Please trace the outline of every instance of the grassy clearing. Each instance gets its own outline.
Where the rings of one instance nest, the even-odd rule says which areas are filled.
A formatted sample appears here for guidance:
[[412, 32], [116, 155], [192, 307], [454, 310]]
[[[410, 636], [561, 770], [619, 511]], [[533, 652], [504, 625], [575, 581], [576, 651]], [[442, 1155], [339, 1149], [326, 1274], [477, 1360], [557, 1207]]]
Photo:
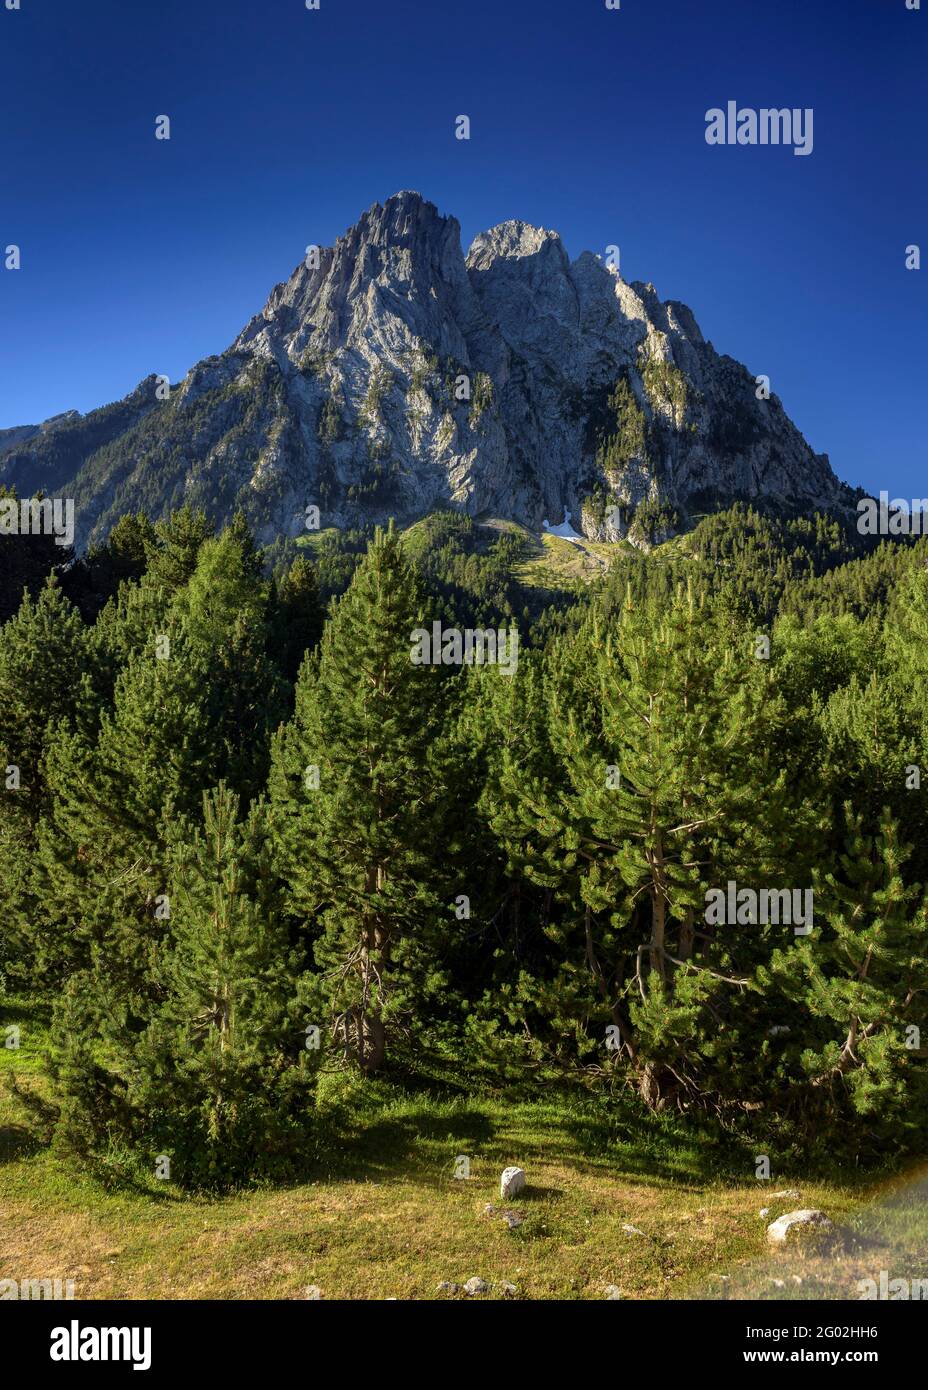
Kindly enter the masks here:
[[[528, 1299], [596, 1299], [612, 1283], [628, 1298], [717, 1297], [762, 1283], [765, 1296], [778, 1296], [774, 1278], [792, 1278], [785, 1265], [768, 1259], [760, 1207], [771, 1207], [769, 1219], [798, 1205], [820, 1206], [837, 1221], [866, 1210], [868, 1183], [780, 1179], [758, 1184], [749, 1155], [725, 1157], [707, 1140], [622, 1118], [620, 1107], [556, 1096], [534, 1102], [428, 1093], [384, 1082], [363, 1084], [330, 1077], [323, 1093], [316, 1151], [307, 1158], [312, 1180], [286, 1188], [264, 1188], [217, 1199], [186, 1195], [175, 1185], [132, 1174], [113, 1157], [92, 1174], [76, 1160], [35, 1139], [22, 1104], [0, 1089], [0, 1278], [73, 1278], [77, 1298], [303, 1298], [307, 1285], [318, 1284], [326, 1298], [432, 1299], [441, 1280], [462, 1283], [475, 1274], [496, 1286], [508, 1280]], [[38, 1064], [41, 1038], [25, 1025], [21, 1050], [0, 1052], [0, 1068], [39, 1098], [47, 1092]], [[498, 1198], [499, 1173], [511, 1162], [525, 1167], [530, 1189], [508, 1204]], [[806, 1266], [808, 1290], [846, 1284], [847, 1271]], [[453, 1177], [455, 1157], [469, 1156], [471, 1177]], [[523, 1224], [510, 1232], [501, 1214], [503, 1208], [521, 1213]], [[778, 1187], [801, 1191], [801, 1200], [772, 1198]]]
[[554, 591], [578, 592], [594, 580], [603, 576], [616, 556], [624, 550], [624, 542], [609, 544], [587, 540], [576, 542], [546, 533], [539, 537], [532, 536], [533, 553], [514, 568], [514, 577], [527, 588]]
[[[628, 542], [605, 543], [586, 540], [578, 543], [546, 533], [539, 535], [517, 523], [497, 518], [485, 517], [478, 522], [489, 543], [504, 533], [519, 537], [526, 548], [526, 557], [512, 567], [512, 577], [520, 585], [536, 594], [579, 594], [592, 582], [605, 574], [616, 556], [631, 548]], [[429, 542], [428, 517], [404, 529], [403, 539], [411, 559], [417, 559]], [[297, 545], [312, 552], [318, 548], [327, 534], [336, 534], [335, 528], [324, 528], [295, 538]]]

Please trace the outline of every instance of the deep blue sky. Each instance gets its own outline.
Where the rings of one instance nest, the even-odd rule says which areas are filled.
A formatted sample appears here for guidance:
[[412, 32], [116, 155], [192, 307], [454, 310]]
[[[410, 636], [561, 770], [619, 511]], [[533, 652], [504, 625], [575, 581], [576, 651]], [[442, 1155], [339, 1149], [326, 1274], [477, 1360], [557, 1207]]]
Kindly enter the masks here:
[[[911, 13], [900, 0], [628, 0], [614, 13], [600, 0], [326, 0], [312, 13], [298, 0], [26, 0], [11, 13], [0, 0], [0, 245], [21, 244], [24, 269], [0, 272], [0, 427], [36, 421], [70, 407], [84, 411], [121, 396], [152, 370], [177, 379], [199, 358], [224, 349], [311, 243], [329, 244], [368, 206], [403, 188], [415, 188], [461, 220], [464, 249], [477, 231], [513, 216], [559, 230], [571, 255], [619, 244], [624, 278], [651, 280], [662, 297], [685, 300], [716, 347], [768, 376], [795, 422], [847, 481], [908, 496], [925, 493], [927, 270], [905, 271], [904, 247], [919, 242], [928, 254], [928, 4]], [[705, 143], [705, 111], [733, 99], [743, 106], [814, 107], [814, 152], [804, 159], [783, 148], [712, 148]], [[473, 120], [471, 142], [454, 140], [453, 119], [464, 112]], [[155, 116], [172, 117], [172, 141], [154, 140]]]

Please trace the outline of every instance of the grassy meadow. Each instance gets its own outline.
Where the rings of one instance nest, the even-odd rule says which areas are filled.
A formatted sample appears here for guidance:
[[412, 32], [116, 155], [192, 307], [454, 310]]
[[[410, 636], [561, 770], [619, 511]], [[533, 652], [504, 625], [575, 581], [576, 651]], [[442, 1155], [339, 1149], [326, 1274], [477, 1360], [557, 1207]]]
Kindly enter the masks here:
[[[466, 1297], [437, 1287], [478, 1276], [490, 1284], [492, 1300], [510, 1283], [524, 1299], [602, 1299], [611, 1284], [627, 1299], [721, 1298], [732, 1295], [831, 1297], [843, 1295], [875, 1257], [845, 1256], [839, 1261], [767, 1253], [766, 1222], [797, 1206], [822, 1207], [837, 1223], [860, 1227], [886, 1187], [886, 1177], [800, 1178], [795, 1167], [760, 1183], [748, 1153], [726, 1152], [691, 1126], [624, 1120], [621, 1096], [608, 1103], [552, 1093], [549, 1099], [458, 1096], [447, 1082], [428, 1090], [382, 1080], [361, 1082], [336, 1074], [323, 1078], [316, 1151], [307, 1157], [307, 1180], [288, 1187], [258, 1187], [217, 1199], [187, 1194], [114, 1153], [89, 1168], [46, 1142], [43, 1120], [48, 1088], [37, 1063], [46, 1038], [29, 1007], [5, 1008], [3, 1024], [20, 1023], [21, 1047], [0, 1051], [0, 1278], [71, 1278], [77, 1299], [302, 1299], [314, 1284], [326, 1299], [420, 1299]], [[525, 1167], [529, 1187], [510, 1203], [499, 1200], [499, 1173], [510, 1163]], [[460, 1154], [470, 1158], [470, 1178], [454, 1178], [455, 1160]], [[514, 1211], [523, 1221], [510, 1231], [502, 1211]]]

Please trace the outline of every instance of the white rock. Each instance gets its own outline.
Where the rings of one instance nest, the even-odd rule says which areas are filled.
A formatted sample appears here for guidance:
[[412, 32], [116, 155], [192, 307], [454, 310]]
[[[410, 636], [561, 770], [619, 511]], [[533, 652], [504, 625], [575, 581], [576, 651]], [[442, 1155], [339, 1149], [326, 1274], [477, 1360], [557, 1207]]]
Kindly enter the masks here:
[[319, 1286], [311, 1285], [306, 1287], [306, 1291], [305, 1295], [306, 1299], [315, 1301], [322, 1300], [323, 1296], [322, 1292]]
[[604, 1289], [604, 1297], [608, 1300], [620, 1300], [622, 1296], [620, 1289], [615, 1284], [607, 1284]]
[[825, 1232], [832, 1229], [832, 1223], [822, 1211], [814, 1209], [802, 1209], [781, 1216], [767, 1227], [767, 1241], [772, 1244], [783, 1244], [790, 1239], [791, 1234], [801, 1235], [811, 1231]]
[[646, 1235], [643, 1231], [631, 1224], [623, 1223], [622, 1229], [624, 1233], [632, 1235]]
[[514, 1284], [507, 1282], [503, 1282], [500, 1287], [504, 1297], [516, 1297], [518, 1293], [518, 1288]]
[[508, 1199], [517, 1195], [525, 1189], [526, 1179], [524, 1170], [516, 1166], [506, 1167], [501, 1176], [500, 1185], [500, 1196], [504, 1199]]
[[466, 1281], [463, 1287], [464, 1292], [469, 1296], [475, 1296], [489, 1292], [490, 1285], [480, 1278], [475, 1276]]

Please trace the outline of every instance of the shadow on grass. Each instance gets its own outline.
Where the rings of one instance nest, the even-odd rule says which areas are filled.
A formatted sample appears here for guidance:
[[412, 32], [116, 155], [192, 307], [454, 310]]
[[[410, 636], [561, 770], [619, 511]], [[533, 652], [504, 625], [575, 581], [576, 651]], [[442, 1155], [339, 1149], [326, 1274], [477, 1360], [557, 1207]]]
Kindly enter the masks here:
[[493, 1139], [496, 1127], [490, 1115], [480, 1110], [462, 1110], [450, 1115], [437, 1114], [426, 1106], [395, 1115], [359, 1123], [342, 1112], [327, 1116], [317, 1132], [313, 1162], [306, 1176], [309, 1180], [400, 1182], [413, 1178], [432, 1178], [437, 1182], [452, 1175], [455, 1158], [461, 1154], [472, 1157]]
[[533, 1183], [528, 1185], [512, 1199], [516, 1206], [541, 1201], [561, 1200], [565, 1194], [562, 1188]]
[[56, 1107], [37, 1091], [29, 1087], [22, 1086], [16, 1074], [4, 1076], [2, 1084], [5, 1095], [9, 1097], [15, 1114], [17, 1110], [25, 1115], [26, 1123], [20, 1123], [12, 1120], [0, 1125], [0, 1163], [16, 1162], [47, 1148], [50, 1144], [57, 1113]]
[[25, 1126], [14, 1124], [0, 1125], [0, 1164], [12, 1163], [30, 1156], [44, 1147], [42, 1140]]
[[140, 1179], [133, 1171], [131, 1163], [90, 1155], [82, 1157], [86, 1176], [96, 1183], [102, 1190], [112, 1195], [132, 1195], [143, 1197], [153, 1205], [159, 1206], [183, 1204], [196, 1192], [187, 1193], [152, 1187], [149, 1181]]

